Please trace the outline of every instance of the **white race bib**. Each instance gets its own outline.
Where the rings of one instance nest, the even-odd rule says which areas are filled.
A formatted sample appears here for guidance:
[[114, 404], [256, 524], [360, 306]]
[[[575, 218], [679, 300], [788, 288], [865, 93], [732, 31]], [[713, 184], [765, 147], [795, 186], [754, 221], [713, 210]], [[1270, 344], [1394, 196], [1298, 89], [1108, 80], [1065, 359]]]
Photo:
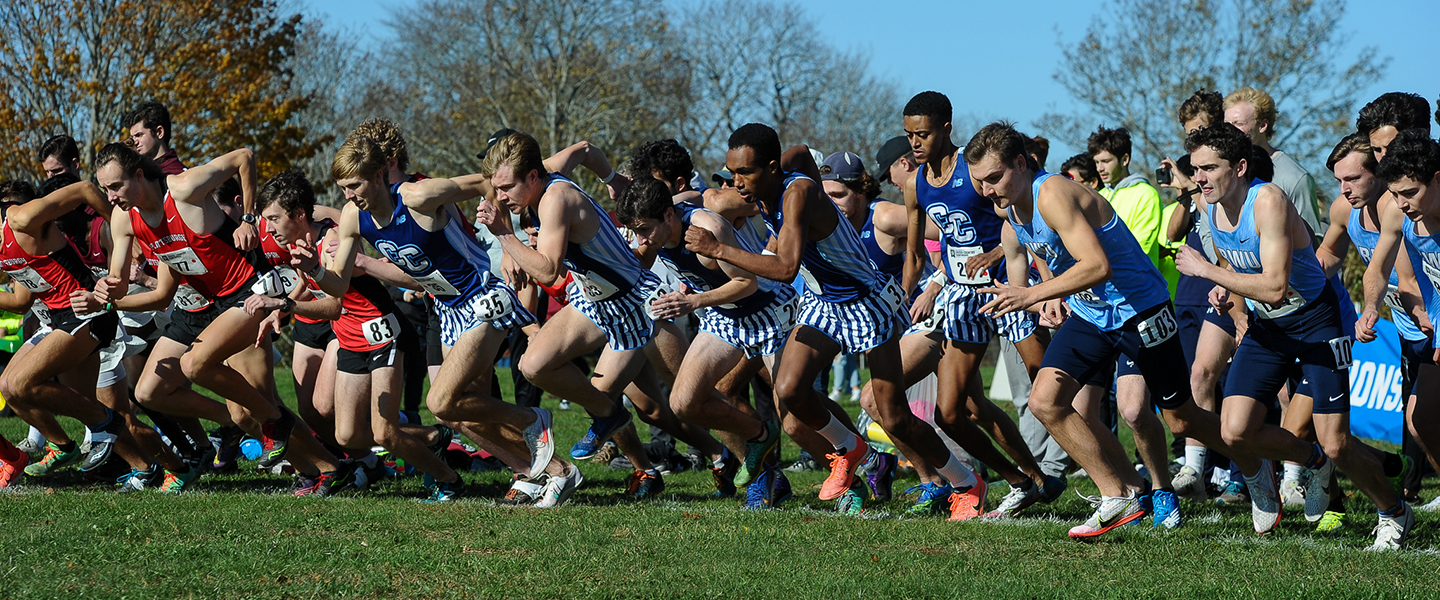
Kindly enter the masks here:
[[20, 283], [28, 290], [33, 293], [40, 293], [49, 291], [54, 288], [50, 283], [45, 280], [39, 273], [29, 266], [13, 271], [7, 270], [6, 273], [14, 280]]
[[644, 309], [647, 316], [653, 320], [659, 320], [654, 313], [653, 306], [655, 302], [659, 300], [661, 296], [672, 292], [666, 285], [661, 285], [656, 287], [646, 298], [644, 302]]
[[273, 269], [279, 276], [283, 285], [283, 292], [287, 294], [291, 293], [295, 288], [304, 284], [304, 279], [294, 268], [281, 266]]
[[208, 274], [208, 270], [193, 249], [187, 246], [171, 252], [157, 253], [157, 258], [168, 265], [178, 273], [191, 276]]
[[938, 330], [943, 322], [946, 312], [946, 308], [944, 304], [940, 302], [936, 302], [929, 316], [919, 322], [914, 324], [914, 328], [920, 331], [925, 331], [929, 332]]
[[571, 271], [575, 282], [580, 288], [585, 297], [592, 302], [597, 302], [609, 298], [618, 292], [618, 288], [609, 282], [604, 277], [597, 274], [583, 274], [577, 271]]
[[1256, 301], [1252, 301], [1252, 308], [1258, 317], [1272, 319], [1285, 316], [1294, 313], [1308, 303], [1293, 287], [1287, 287], [1285, 298], [1278, 304], [1270, 304]]
[[1336, 338], [1329, 341], [1335, 361], [1335, 368], [1338, 370], [1348, 369], [1352, 364], [1353, 360], [1353, 338], [1344, 335], [1344, 337]]
[[181, 310], [188, 312], [193, 312], [204, 309], [210, 305], [210, 300], [204, 297], [188, 284], [180, 284], [177, 288], [173, 301], [173, 305]]
[[1386, 305], [1390, 307], [1393, 312], [1402, 314], [1406, 314], [1404, 306], [1401, 300], [1397, 286], [1390, 286], [1383, 299]]
[[819, 282], [805, 266], [801, 265], [798, 271], [808, 290], [817, 295], [823, 294], [823, 289]]
[[970, 246], [962, 247], [946, 246], [946, 258], [952, 280], [958, 283], [970, 285], [979, 285], [991, 283], [992, 279], [988, 269], [981, 271], [973, 277], [966, 276], [966, 263], [970, 257], [985, 253], [980, 246]]
[[278, 298], [287, 294], [289, 290], [286, 287], [286, 283], [282, 274], [277, 268], [264, 273], [257, 273], [257, 277], [256, 281], [251, 288], [252, 293], [274, 298]]
[[48, 307], [43, 302], [35, 301], [32, 305], [31, 310], [43, 326], [47, 328], [51, 327], [52, 323], [50, 313]]
[[425, 275], [415, 276], [411, 277], [423, 287], [426, 292], [436, 296], [455, 296], [459, 295], [458, 289], [448, 282], [439, 270], [435, 270]]
[[881, 293], [882, 300], [887, 304], [888, 311], [892, 313], [899, 310], [903, 305], [906, 296], [901, 289], [898, 281], [892, 277], [887, 277], [886, 284]]
[[515, 308], [511, 295], [501, 288], [496, 288], [488, 293], [474, 298], [470, 301], [470, 307], [480, 321], [492, 321], [502, 319], [512, 314]]
[[1422, 269], [1428, 278], [1437, 291], [1440, 292], [1440, 267], [1436, 267], [1427, 261], [1422, 261]]
[[387, 343], [395, 339], [399, 333], [399, 326], [398, 319], [392, 314], [388, 314], [362, 323], [361, 330], [368, 345], [378, 345]]
[[1097, 308], [1108, 308], [1109, 304], [1104, 301], [1090, 289], [1084, 289], [1072, 294], [1070, 298], [1083, 304]]
[[1146, 348], [1154, 347], [1172, 338], [1178, 331], [1178, 327], [1171, 310], [1167, 307], [1151, 317], [1140, 322], [1136, 328], [1140, 335], [1142, 346]]
[[800, 296], [793, 297], [787, 302], [777, 305], [772, 309], [776, 317], [777, 328], [786, 331], [792, 330], [798, 316]]

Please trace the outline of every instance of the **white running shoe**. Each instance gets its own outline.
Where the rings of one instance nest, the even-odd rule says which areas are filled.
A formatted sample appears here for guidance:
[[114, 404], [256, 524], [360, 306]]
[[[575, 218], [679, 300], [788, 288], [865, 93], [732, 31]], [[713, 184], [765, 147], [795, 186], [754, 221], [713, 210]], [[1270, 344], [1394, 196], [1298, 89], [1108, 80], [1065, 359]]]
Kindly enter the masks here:
[[1437, 496], [1429, 502], [1421, 506], [1414, 509], [1423, 512], [1440, 512], [1440, 496]]
[[583, 476], [578, 468], [573, 463], [565, 462], [564, 464], [568, 472], [562, 476], [550, 476], [541, 490], [541, 497], [534, 506], [538, 508], [551, 508], [559, 506], [568, 500], [575, 490], [583, 481]]
[[1191, 500], [1204, 501], [1209, 499], [1205, 484], [1195, 469], [1187, 465], [1182, 467], [1172, 479], [1172, 485], [1177, 496]]
[[1334, 463], [1325, 457], [1321, 465], [1310, 472], [1308, 483], [1305, 490], [1305, 505], [1304, 510], [1306, 521], [1315, 522], [1323, 517], [1330, 504], [1331, 494], [1329, 487], [1334, 468]]
[[527, 476], [532, 479], [539, 477], [544, 471], [553, 457], [555, 448], [553, 437], [551, 413], [545, 409], [537, 407], [531, 407], [537, 417], [535, 421], [522, 432], [531, 456], [530, 468]]
[[1027, 490], [1012, 486], [999, 505], [995, 510], [984, 514], [986, 518], [1009, 517], [1018, 517], [1020, 512], [1042, 500], [1042, 492], [1041, 487], [1032, 483]]
[[1378, 523], [1372, 532], [1376, 534], [1375, 542], [1366, 550], [1376, 551], [1398, 550], [1402, 547], [1414, 523], [1414, 511], [1405, 506], [1405, 513], [1397, 517], [1388, 517], [1380, 514]]
[[1284, 506], [1303, 506], [1305, 503], [1304, 489], [1298, 479], [1282, 479], [1280, 486], [1280, 495]]
[[1068, 535], [1072, 538], [1087, 538], [1099, 536], [1117, 527], [1144, 517], [1145, 512], [1137, 496], [1130, 497], [1105, 497], [1101, 499], [1095, 512], [1086, 522], [1069, 530]]
[[1256, 533], [1264, 534], [1271, 533], [1280, 520], [1282, 515], [1282, 508], [1277, 488], [1278, 484], [1273, 462], [1268, 459], [1262, 459], [1259, 472], [1254, 476], [1245, 476], [1252, 506], [1252, 519]]
[[45, 442], [41, 440], [38, 444], [32, 439], [28, 437], [15, 444], [16, 448], [31, 457], [44, 455], [45, 451]]

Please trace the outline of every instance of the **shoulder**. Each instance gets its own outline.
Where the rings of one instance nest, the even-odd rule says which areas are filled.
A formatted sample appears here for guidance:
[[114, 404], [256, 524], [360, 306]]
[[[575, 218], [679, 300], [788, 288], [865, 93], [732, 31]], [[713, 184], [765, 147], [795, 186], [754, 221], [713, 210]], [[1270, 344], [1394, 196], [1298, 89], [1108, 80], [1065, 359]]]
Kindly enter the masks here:
[[1281, 187], [1274, 183], [1265, 183], [1256, 190], [1253, 209], [1257, 215], [1275, 216], [1282, 215], [1291, 204], [1286, 194]]
[[893, 235], [904, 235], [908, 222], [908, 215], [905, 206], [880, 198], [874, 204], [872, 220], [876, 227]]

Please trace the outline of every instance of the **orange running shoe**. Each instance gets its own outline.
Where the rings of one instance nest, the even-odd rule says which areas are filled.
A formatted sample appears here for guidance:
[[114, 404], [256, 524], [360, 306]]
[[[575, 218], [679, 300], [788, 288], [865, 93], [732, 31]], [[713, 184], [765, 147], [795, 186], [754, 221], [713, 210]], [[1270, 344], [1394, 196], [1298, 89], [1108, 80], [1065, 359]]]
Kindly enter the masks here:
[[824, 501], [835, 500], [849, 490], [855, 478], [855, 470], [867, 456], [870, 450], [868, 444], [857, 435], [854, 448], [848, 452], [844, 453], [837, 452], [825, 455], [831, 463], [831, 473], [823, 483], [819, 495], [819, 499]]
[[14, 458], [0, 459], [0, 489], [8, 487], [11, 483], [17, 479], [19, 475], [29, 463], [29, 456], [22, 452], [13, 451]]
[[950, 498], [951, 510], [950, 521], [962, 521], [980, 517], [985, 513], [988, 488], [987, 484], [978, 474], [975, 474], [977, 484], [966, 490], [953, 492]]

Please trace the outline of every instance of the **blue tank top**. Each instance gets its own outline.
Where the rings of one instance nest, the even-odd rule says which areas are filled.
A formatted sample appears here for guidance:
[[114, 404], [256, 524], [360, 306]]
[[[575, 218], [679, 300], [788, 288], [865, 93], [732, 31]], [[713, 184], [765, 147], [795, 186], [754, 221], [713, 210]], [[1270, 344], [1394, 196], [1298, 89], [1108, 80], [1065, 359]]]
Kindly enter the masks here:
[[[1070, 296], [1068, 303], [1073, 314], [1105, 331], [1118, 329], [1140, 312], [1169, 301], [1167, 284], [1153, 263], [1118, 216], [1112, 215], [1110, 221], [1095, 231], [1110, 264], [1112, 275], [1109, 280]], [[1038, 207], [1041, 184], [1053, 175], [1042, 171], [1036, 174], [1032, 187], [1033, 198], [1037, 199], [1031, 223], [1023, 224], [1017, 223], [1013, 208], [1009, 209], [1009, 219], [1019, 241], [1037, 256], [1045, 260], [1054, 275], [1058, 277], [1077, 262], [1069, 253], [1059, 235], [1047, 225]]]
[[415, 222], [399, 193], [401, 183], [391, 184], [390, 193], [395, 207], [386, 226], [378, 228], [370, 211], [359, 211], [359, 233], [390, 261], [406, 272], [439, 301], [448, 306], [461, 307], [472, 298], [484, 292], [491, 274], [488, 254], [475, 239], [455, 205], [444, 207], [446, 223], [439, 231], [428, 231]]
[[[576, 184], [561, 175], [551, 173], [546, 184], [547, 191], [551, 185], [561, 184], [572, 186], [581, 193], [592, 206], [601, 222], [594, 236], [588, 241], [583, 243], [567, 242], [566, 254], [563, 262], [592, 299], [607, 298], [626, 293], [632, 289], [644, 279], [654, 276], [640, 262], [634, 252], [610, 220], [607, 212]], [[536, 226], [541, 225], [536, 218]]]
[[[1392, 320], [1402, 338], [1408, 340], [1422, 340], [1428, 338], [1419, 329], [1400, 303], [1398, 296], [1399, 277], [1397, 271], [1392, 269], [1389, 281], [1389, 289], [1385, 297], [1386, 303], [1391, 306]], [[1371, 231], [1362, 226], [1361, 210], [1352, 208], [1347, 227], [1350, 239], [1355, 246], [1359, 255], [1366, 265], [1370, 263], [1380, 236], [1379, 232]], [[1349, 296], [1347, 291], [1342, 298]]]
[[[858, 233], [834, 204], [822, 196], [815, 210], [834, 210], [838, 223], [829, 236], [819, 241], [805, 240], [800, 274], [809, 290], [827, 302], [846, 303], [867, 297], [873, 289], [880, 288], [881, 276], [869, 258]], [[782, 194], [773, 213], [762, 212], [772, 232], [778, 233], [783, 227], [784, 211]], [[796, 181], [810, 179], [799, 173], [787, 172], [784, 183], [786, 189]]]
[[883, 249], [879, 245], [874, 232], [874, 208], [879, 201], [870, 203], [867, 219], [860, 231], [860, 236], [866, 250], [867, 255], [881, 273], [887, 274], [898, 279], [902, 277], [905, 259], [904, 251], [894, 255], [889, 254]]
[[[939, 227], [942, 233], [944, 266], [951, 281], [972, 282], [961, 271], [967, 257], [993, 249], [1000, 244], [1002, 220], [995, 212], [995, 204], [977, 192], [969, 178], [968, 164], [958, 158], [950, 178], [939, 187], [931, 185], [926, 178], [926, 165], [920, 165], [915, 180], [916, 199], [919, 205]], [[1004, 280], [1005, 267], [1003, 261], [991, 270], [990, 276]], [[982, 283], [984, 277], [977, 277]]]
[[1440, 239], [1440, 235], [1420, 235], [1415, 229], [1415, 223], [1407, 218], [1401, 223], [1405, 242], [1405, 249], [1409, 256], [1424, 301], [1424, 305], [1433, 327], [1437, 316], [1440, 316], [1440, 289], [1436, 289], [1440, 282]]
[[[730, 282], [731, 278], [721, 270], [705, 267], [694, 253], [686, 249], [683, 242], [673, 248], [661, 247], [658, 252], [658, 258], [677, 274], [688, 286], [699, 291], [711, 291]], [[758, 277], [759, 289], [754, 293], [733, 303], [714, 307], [717, 312], [730, 318], [741, 318], [755, 313], [777, 300], [784, 302], [794, 297], [795, 291], [791, 286]], [[677, 215], [683, 226], [682, 232], [690, 226], [696, 212], [711, 212], [702, 207], [686, 202], [675, 204]], [[757, 253], [764, 249], [756, 249], [740, 239], [740, 248], [748, 252]]]
[[[1218, 253], [1239, 273], [1255, 274], [1264, 271], [1260, 259], [1260, 242], [1253, 214], [1254, 202], [1259, 190], [1268, 183], [1257, 179], [1252, 181], [1242, 208], [1239, 221], [1233, 231], [1226, 231], [1216, 226], [1215, 217], [1218, 207], [1209, 211], [1213, 242]], [[1316, 301], [1328, 282], [1310, 244], [1306, 246], [1292, 251], [1292, 261], [1286, 302], [1277, 307], [1295, 303], [1293, 297], [1303, 298], [1305, 303]], [[1263, 307], [1252, 300], [1246, 298], [1247, 306], [1253, 311], [1273, 311], [1276, 307]]]

